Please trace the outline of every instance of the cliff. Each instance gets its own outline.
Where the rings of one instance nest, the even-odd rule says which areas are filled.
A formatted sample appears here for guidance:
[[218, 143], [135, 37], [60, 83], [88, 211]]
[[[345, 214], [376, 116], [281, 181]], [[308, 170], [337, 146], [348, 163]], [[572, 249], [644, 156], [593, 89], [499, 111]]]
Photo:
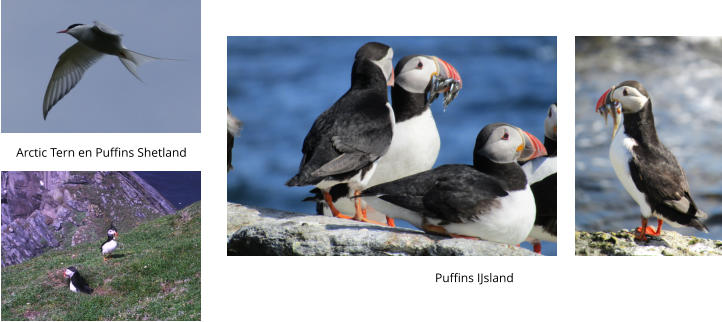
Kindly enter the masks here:
[[262, 208], [254, 209], [232, 203], [227, 203], [227, 255], [234, 255], [537, 255], [528, 250], [512, 246], [486, 241], [454, 238], [432, 235], [409, 229], [387, 227], [331, 217], [294, 213]]
[[583, 256], [624, 256], [635, 255], [694, 256], [722, 255], [722, 241], [699, 238], [694, 236], [685, 236], [670, 230], [662, 230], [661, 235], [657, 237], [649, 236], [646, 242], [634, 240], [634, 233], [626, 229], [616, 232], [590, 232], [576, 231], [575, 236], [575, 254]]
[[133, 172], [79, 172], [57, 171], [55, 172], [2, 172], [2, 266], [17, 264], [44, 252], [49, 249], [62, 249], [89, 241], [99, 242], [105, 239], [106, 231], [111, 223], [122, 233], [131, 229], [144, 221], [176, 212], [173, 206], [156, 190]]

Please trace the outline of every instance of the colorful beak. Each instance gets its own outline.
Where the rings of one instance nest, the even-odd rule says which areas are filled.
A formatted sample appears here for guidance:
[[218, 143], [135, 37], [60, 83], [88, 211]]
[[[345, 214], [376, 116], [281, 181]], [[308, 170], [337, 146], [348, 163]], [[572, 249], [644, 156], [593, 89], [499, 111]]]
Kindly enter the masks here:
[[435, 56], [428, 56], [433, 59], [436, 65], [436, 74], [432, 76], [431, 83], [431, 89], [429, 92], [429, 103], [436, 99], [440, 93], [444, 93], [444, 108], [455, 99], [462, 87], [463, 83], [459, 73], [451, 64]]
[[67, 33], [68, 30], [66, 29], [67, 30], [63, 30], [56, 32], [59, 33]]
[[520, 157], [519, 157], [518, 161], [527, 161], [539, 157], [547, 155], [547, 151], [541, 141], [534, 136], [524, 130], [518, 129], [521, 135], [524, 140], [524, 144], [521, 147], [522, 152]]
[[119, 233], [115, 232], [114, 235], [116, 239], [119, 235]]
[[394, 86], [395, 80], [395, 73], [393, 69], [392, 68], [392, 73], [390, 78], [387, 82], [387, 86]]
[[595, 112], [600, 112], [600, 107], [601, 109], [604, 105], [612, 103], [610, 94], [614, 89], [615, 87], [613, 86], [602, 95], [598, 100], [596, 105]]

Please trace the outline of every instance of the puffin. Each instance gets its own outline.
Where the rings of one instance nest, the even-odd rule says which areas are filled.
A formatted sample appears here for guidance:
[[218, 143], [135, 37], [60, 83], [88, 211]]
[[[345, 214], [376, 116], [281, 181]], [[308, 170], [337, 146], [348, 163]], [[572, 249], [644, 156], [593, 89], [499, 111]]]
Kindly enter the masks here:
[[103, 256], [103, 260], [106, 261], [112, 252], [117, 248], [118, 244], [116, 240], [119, 234], [115, 228], [112, 225], [107, 231], [107, 241], [103, 242], [100, 248]]
[[[698, 208], [692, 197], [685, 173], [674, 156], [660, 140], [656, 131], [651, 99], [647, 91], [639, 81], [628, 80], [611, 87], [597, 101], [596, 110], [606, 118], [610, 112], [614, 122], [609, 152], [610, 160], [617, 177], [634, 201], [639, 205], [641, 213], [641, 227], [636, 228], [635, 239], [646, 241], [648, 236], [660, 236], [662, 226], [665, 221], [674, 227], [687, 226], [708, 233], [708, 229], [702, 221], [708, 215]], [[652, 216], [657, 217], [657, 229], [648, 226], [648, 219]]]
[[334, 216], [366, 222], [381, 223], [368, 220], [363, 214], [360, 198], [354, 201], [354, 217], [341, 213], [335, 206], [329, 192], [333, 186], [345, 182], [355, 196], [367, 185], [375, 170], [379, 159], [388, 151], [394, 131], [395, 118], [393, 110], [389, 103], [387, 86], [394, 86], [393, 51], [391, 47], [377, 42], [370, 42], [365, 44], [357, 51], [352, 68], [350, 89], [329, 108], [316, 119], [304, 140], [302, 148], [303, 157], [300, 163], [298, 173], [286, 182], [286, 186], [295, 186], [316, 185]]
[[238, 134], [242, 125], [242, 122], [233, 116], [227, 107], [227, 172], [234, 168], [231, 163], [232, 159], [232, 150], [234, 142], [234, 139]]
[[556, 103], [549, 105], [544, 122], [544, 146], [547, 152], [547, 156], [534, 159], [528, 162], [523, 162], [522, 167], [527, 175], [528, 180], [534, 197], [536, 209], [536, 216], [533, 228], [526, 240], [533, 245], [533, 250], [537, 253], [541, 253], [541, 241], [545, 241], [556, 242], [557, 232], [557, 169], [556, 162], [557, 154], [556, 133], [557, 121], [556, 119], [557, 107]]
[[547, 154], [546, 150], [537, 138], [517, 127], [506, 123], [494, 123], [486, 126], [478, 133], [473, 153], [473, 165], [452, 164], [442, 166], [397, 180], [377, 185], [364, 190], [359, 196], [371, 206], [390, 217], [401, 218], [427, 232], [455, 237], [476, 238], [513, 245], [518, 244], [526, 239], [534, 223], [536, 210], [533, 196], [525, 174], [518, 162], [533, 159]]
[[[463, 85], [459, 72], [450, 64], [439, 57], [427, 55], [410, 55], [402, 58], [395, 67], [395, 83], [391, 90], [392, 106], [395, 117], [394, 133], [388, 151], [379, 159], [375, 172], [369, 180], [368, 187], [394, 180], [431, 169], [436, 161], [440, 147], [440, 138], [430, 106], [440, 94], [444, 94], [443, 105], [444, 109], [457, 97]], [[333, 201], [341, 212], [351, 212], [354, 206], [349, 194], [350, 190], [346, 184], [340, 184], [329, 190]], [[368, 208], [367, 216], [377, 221], [385, 220], [388, 226], [395, 226], [393, 219]], [[317, 214], [331, 215], [329, 207], [323, 202], [317, 202]], [[305, 199], [322, 201], [319, 188], [310, 192], [316, 196]]]
[[69, 266], [64, 272], [64, 277], [69, 279], [69, 289], [73, 292], [81, 292], [87, 294], [93, 294], [93, 289], [89, 287], [87, 281], [82, 277], [78, 271], [74, 266]]

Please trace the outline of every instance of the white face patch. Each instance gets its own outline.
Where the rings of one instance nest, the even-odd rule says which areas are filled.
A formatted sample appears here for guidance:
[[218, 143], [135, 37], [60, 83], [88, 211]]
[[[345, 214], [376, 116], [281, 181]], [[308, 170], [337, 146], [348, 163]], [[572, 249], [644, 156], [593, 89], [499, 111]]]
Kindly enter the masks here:
[[483, 148], [484, 154], [492, 161], [499, 163], [507, 163], [514, 162], [520, 155], [522, 151], [517, 151], [518, 146], [524, 144], [523, 138], [517, 129], [506, 126], [500, 126], [493, 131]]
[[65, 270], [65, 275], [68, 277], [73, 277], [71, 276], [75, 273], [72, 270], [68, 269]]
[[117, 232], [113, 229], [109, 229], [107, 232], [107, 235], [110, 236], [114, 236], [116, 233]]
[[391, 80], [391, 76], [393, 73], [393, 61], [392, 63], [393, 55], [393, 49], [391, 48], [390, 47], [386, 55], [382, 58], [376, 61], [371, 60], [375, 64], [381, 69], [383, 73], [385, 78], [387, 81]]
[[649, 99], [635, 88], [628, 86], [622, 86], [615, 89], [613, 93], [612, 98], [618, 101], [622, 104], [622, 109], [624, 113], [634, 113], [638, 112], [642, 109]]
[[406, 62], [399, 73], [396, 77], [396, 85], [401, 87], [405, 90], [412, 93], [424, 93], [433, 75], [438, 73], [437, 63], [432, 59], [426, 56], [416, 56]]

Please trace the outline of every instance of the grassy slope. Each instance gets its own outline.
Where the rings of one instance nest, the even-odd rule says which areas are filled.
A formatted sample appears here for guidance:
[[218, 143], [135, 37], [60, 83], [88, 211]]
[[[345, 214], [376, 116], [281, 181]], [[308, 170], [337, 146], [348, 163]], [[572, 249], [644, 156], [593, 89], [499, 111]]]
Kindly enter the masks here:
[[[104, 262], [100, 250], [101, 241], [81, 244], [65, 250], [47, 252], [24, 263], [2, 268], [2, 320], [185, 320], [199, 320], [201, 308], [200, 296], [201, 258], [200, 201], [174, 214], [144, 223], [129, 232], [121, 233], [119, 237], [120, 246], [108, 262]], [[70, 265], [77, 267], [81, 274], [95, 291], [92, 295], [71, 292], [63, 275], [64, 269]]]

